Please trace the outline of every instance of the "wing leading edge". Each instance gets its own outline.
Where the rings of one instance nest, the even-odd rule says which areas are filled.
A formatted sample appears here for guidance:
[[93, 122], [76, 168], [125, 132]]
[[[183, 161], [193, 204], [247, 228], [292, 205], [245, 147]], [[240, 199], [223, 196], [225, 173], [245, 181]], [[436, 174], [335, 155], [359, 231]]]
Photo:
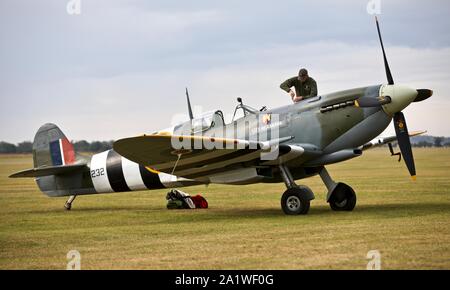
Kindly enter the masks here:
[[268, 152], [275, 146], [279, 144], [293, 139], [292, 136], [261, 142], [237, 139], [217, 138], [205, 136], [178, 136], [156, 135], [144, 135], [142, 136], [127, 138], [116, 141], [113, 145], [114, 150], [126, 158], [137, 163], [147, 166], [159, 171], [186, 178], [193, 179], [230, 170], [234, 168], [241, 168], [250, 167], [256, 165], [261, 159], [262, 154]]

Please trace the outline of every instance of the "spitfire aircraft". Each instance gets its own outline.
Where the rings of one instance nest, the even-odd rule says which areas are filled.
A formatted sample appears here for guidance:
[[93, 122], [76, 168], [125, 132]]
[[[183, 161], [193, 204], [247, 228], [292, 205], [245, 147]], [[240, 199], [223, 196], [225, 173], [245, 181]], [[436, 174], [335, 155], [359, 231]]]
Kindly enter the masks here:
[[[33, 156], [34, 168], [16, 173], [9, 177], [34, 177], [41, 191], [51, 197], [70, 196], [64, 207], [69, 210], [76, 196], [91, 194], [180, 187], [203, 184], [225, 184], [240, 185], [258, 183], [273, 183], [284, 182], [287, 188], [280, 199], [283, 212], [290, 215], [307, 214], [315, 194], [307, 187], [295, 181], [319, 174], [328, 191], [326, 199], [333, 211], [352, 211], [356, 204], [356, 194], [349, 185], [333, 180], [326, 169], [327, 165], [361, 156], [365, 150], [388, 143], [392, 155], [402, 156], [411, 176], [415, 179], [416, 171], [409, 137], [423, 132], [409, 134], [402, 110], [413, 102], [420, 102], [430, 97], [433, 92], [428, 89], [415, 89], [395, 84], [389, 67], [381, 36], [378, 20], [375, 21], [383, 54], [387, 83], [351, 89], [305, 99], [297, 103], [277, 108], [257, 110], [243, 103], [241, 98], [235, 110], [243, 112], [243, 116], [226, 125], [222, 112], [218, 110], [195, 118], [192, 113], [189, 96], [186, 90], [190, 120], [170, 128], [149, 134], [115, 141], [112, 149], [87, 158], [76, 153], [73, 146], [59, 128], [53, 124], [45, 124], [37, 131], [33, 144]], [[396, 136], [384, 138], [377, 138], [393, 120]], [[394, 153], [391, 142], [398, 142], [401, 153]]]

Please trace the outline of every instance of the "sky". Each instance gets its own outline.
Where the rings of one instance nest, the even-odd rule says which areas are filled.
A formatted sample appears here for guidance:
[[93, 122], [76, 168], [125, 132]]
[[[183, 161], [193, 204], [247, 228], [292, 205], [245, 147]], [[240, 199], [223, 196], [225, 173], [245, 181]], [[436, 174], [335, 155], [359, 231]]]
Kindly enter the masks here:
[[[356, 87], [387, 83], [374, 18], [367, 10], [368, 0], [320, 1], [281, 0], [173, 1], [130, 0], [126, 1], [78, 0], [80, 10], [68, 9], [69, 0], [0, 0], [0, 140], [15, 143], [31, 139], [42, 124], [49, 122], [57, 124], [70, 140], [113, 140], [151, 132], [173, 125], [174, 120], [188, 117], [184, 90], [188, 86], [195, 115], [219, 108], [230, 121], [238, 97], [242, 97], [245, 103], [257, 108], [264, 106], [272, 108], [289, 104], [291, 99], [279, 88], [280, 83], [298, 73], [299, 68], [306, 67], [318, 84], [319, 95]], [[424, 102], [412, 104], [404, 111], [410, 131], [427, 130], [429, 135], [450, 136], [450, 17], [450, 2], [446, 0], [416, 1], [371, 0], [379, 3], [379, 19], [388, 58], [395, 82], [417, 88], [434, 89], [434, 96]], [[391, 125], [384, 135], [394, 134], [394, 129]]]

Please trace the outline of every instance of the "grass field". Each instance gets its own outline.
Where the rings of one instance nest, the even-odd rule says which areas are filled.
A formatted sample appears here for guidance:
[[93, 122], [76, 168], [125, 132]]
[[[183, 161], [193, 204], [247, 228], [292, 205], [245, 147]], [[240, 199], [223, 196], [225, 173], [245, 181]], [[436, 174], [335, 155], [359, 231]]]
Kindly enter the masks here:
[[316, 196], [308, 216], [285, 216], [280, 209], [280, 199], [285, 184], [238, 186], [198, 186], [185, 189], [192, 194], [202, 193], [208, 200], [210, 208], [205, 210], [166, 210], [165, 190], [77, 197], [71, 212], [63, 210], [64, 198], [49, 198], [40, 193], [32, 179], [10, 179], [6, 177], [13, 172], [31, 167], [31, 155], [0, 155], [0, 269], [66, 269], [68, 251], [74, 249], [81, 252], [81, 269], [345, 269], [365, 269], [368, 262], [367, 251], [380, 250], [382, 269], [450, 269], [450, 149], [414, 149], [418, 178], [416, 182], [412, 182], [403, 163], [398, 163], [386, 148], [366, 151], [363, 157], [328, 167], [330, 173], [335, 180], [346, 182], [354, 188], [358, 196], [358, 202], [354, 212], [332, 212], [325, 200], [325, 188], [319, 177], [298, 181], [311, 187]]

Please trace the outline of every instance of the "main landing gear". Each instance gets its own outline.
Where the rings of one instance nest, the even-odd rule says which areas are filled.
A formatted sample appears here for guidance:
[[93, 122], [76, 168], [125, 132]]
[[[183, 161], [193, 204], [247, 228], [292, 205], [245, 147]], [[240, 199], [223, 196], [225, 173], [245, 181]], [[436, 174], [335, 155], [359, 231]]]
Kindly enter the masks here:
[[[310, 208], [310, 201], [316, 198], [310, 188], [306, 186], [296, 184], [288, 167], [284, 165], [279, 165], [281, 176], [286, 185], [287, 189], [283, 194], [281, 200], [281, 206], [284, 213], [288, 215], [302, 215], [307, 214]], [[324, 167], [322, 167], [319, 172], [321, 178], [328, 190], [327, 201], [330, 205], [331, 209], [335, 211], [352, 211], [356, 204], [356, 195], [354, 191], [351, 187], [344, 183], [339, 182], [339, 183], [334, 182]]]
[[73, 196], [70, 196], [68, 200], [66, 202], [64, 206], [65, 209], [67, 210], [71, 210], [72, 204], [76, 197], [76, 195], [71, 195]]
[[322, 167], [319, 173], [322, 180], [328, 189], [327, 200], [332, 210], [337, 211], [352, 211], [356, 204], [356, 195], [353, 189], [348, 185], [344, 183], [339, 182], [339, 183], [334, 182], [328, 173], [324, 166]]
[[290, 172], [288, 167], [284, 165], [279, 166], [282, 178], [286, 185], [287, 189], [283, 194], [281, 200], [281, 206], [284, 213], [288, 215], [297, 215], [301, 214], [303, 215], [308, 213], [310, 206], [310, 201], [315, 198], [313, 192], [306, 186], [298, 186], [295, 182]]

